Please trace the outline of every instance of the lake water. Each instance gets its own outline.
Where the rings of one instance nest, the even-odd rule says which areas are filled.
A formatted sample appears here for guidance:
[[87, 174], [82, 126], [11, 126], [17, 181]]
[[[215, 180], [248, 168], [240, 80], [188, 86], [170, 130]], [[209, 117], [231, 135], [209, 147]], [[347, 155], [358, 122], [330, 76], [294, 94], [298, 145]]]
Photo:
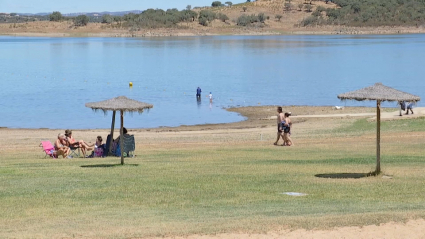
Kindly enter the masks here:
[[[377, 82], [425, 98], [425, 68], [424, 64], [425, 34], [414, 35], [321, 36], [233, 36], [154, 38], [141, 39], [133, 38], [58, 38], [0, 37], [0, 108], [1, 112], [0, 127], [25, 128], [81, 129], [110, 127], [112, 113], [94, 112], [84, 105], [88, 102], [95, 102], [123, 95], [133, 99], [153, 104], [154, 108], [142, 114], [125, 114], [125, 126], [129, 128], [140, 128], [233, 122], [243, 120], [240, 115], [224, 111], [225, 107], [268, 105], [319, 105], [374, 106], [375, 102], [342, 102], [337, 99], [338, 94], [366, 87]], [[203, 89], [202, 102], [197, 102], [195, 96], [198, 85]], [[211, 105], [206, 97], [211, 91], [215, 99]], [[396, 107], [396, 103], [387, 103], [383, 105]], [[133, 82], [133, 87], [129, 88], [129, 82]]]

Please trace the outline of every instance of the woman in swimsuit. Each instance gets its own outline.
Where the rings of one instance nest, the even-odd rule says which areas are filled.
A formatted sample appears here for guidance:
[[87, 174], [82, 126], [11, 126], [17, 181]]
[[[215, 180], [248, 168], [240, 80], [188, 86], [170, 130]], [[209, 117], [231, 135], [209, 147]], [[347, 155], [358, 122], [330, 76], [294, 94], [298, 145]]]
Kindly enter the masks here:
[[292, 124], [291, 119], [289, 117], [291, 114], [287, 112], [284, 115], [283, 128], [284, 128], [283, 132], [283, 136], [284, 142], [283, 146], [292, 146], [293, 144], [293, 143], [290, 137], [290, 132]]
[[90, 146], [84, 141], [83, 140], [77, 141], [73, 138], [71, 129], [70, 131], [68, 128], [65, 132], [66, 138], [67, 136], [68, 146], [70, 147], [81, 148], [82, 154], [83, 152], [84, 157], [86, 157], [86, 151], [89, 151], [94, 149], [94, 145]]
[[70, 148], [67, 146], [66, 145], [67, 143], [66, 138], [64, 134], [58, 134], [58, 138], [55, 142], [54, 146], [56, 151], [57, 156], [61, 155], [64, 157], [62, 158], [68, 157], [68, 156], [70, 152]]

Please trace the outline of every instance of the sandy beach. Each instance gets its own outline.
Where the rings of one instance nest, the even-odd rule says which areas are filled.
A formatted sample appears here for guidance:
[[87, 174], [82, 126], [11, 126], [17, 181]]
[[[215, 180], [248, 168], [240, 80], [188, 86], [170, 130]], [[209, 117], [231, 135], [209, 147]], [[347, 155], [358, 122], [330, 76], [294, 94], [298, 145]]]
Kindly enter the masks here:
[[[276, 106], [261, 106], [257, 107], [232, 108], [228, 111], [238, 112], [246, 117], [246, 121], [228, 124], [183, 126], [170, 128], [138, 129], [129, 129], [130, 133], [135, 135], [137, 149], [136, 154], [141, 152], [145, 149], [152, 149], [163, 150], [166, 145], [171, 145], [176, 148], [188, 149], [193, 148], [207, 148], [224, 146], [229, 147], [244, 145], [262, 145], [270, 148], [275, 138], [276, 123], [275, 114]], [[289, 229], [284, 226], [262, 233], [254, 232], [250, 233], [238, 232], [210, 235], [197, 235], [173, 236], [165, 238], [202, 238], [206, 239], [215, 238], [350, 238], [425, 238], [425, 220], [421, 218], [410, 218], [406, 216], [409, 220], [393, 222], [379, 222], [374, 225], [354, 226], [347, 226], [316, 230], [296, 229]], [[292, 112], [295, 147], [301, 147], [316, 141], [312, 135], [319, 126], [322, 130], [333, 129], [361, 118], [367, 118], [373, 122], [376, 108], [360, 107], [348, 107], [338, 110], [331, 106], [316, 107], [302, 106], [286, 106], [283, 111]], [[29, 149], [29, 153], [41, 158], [45, 155], [38, 146], [41, 140], [54, 140], [56, 135], [64, 130], [36, 129], [18, 129], [0, 128], [1, 158], [9, 160], [19, 156], [20, 151]], [[415, 108], [415, 114], [399, 116], [399, 110], [392, 108], [386, 108], [382, 114], [383, 120], [401, 120], [410, 118], [425, 117], [425, 108]], [[102, 135], [105, 139], [109, 129], [95, 130], [73, 130], [76, 139], [82, 139], [88, 142], [94, 142], [96, 135]], [[425, 138], [425, 132], [417, 132], [408, 138], [402, 135], [390, 134], [385, 134], [382, 139], [385, 142], [400, 138], [406, 142], [415, 138]], [[361, 135], [362, 140], [373, 143], [374, 139], [373, 135]], [[350, 138], [342, 139], [348, 143], [352, 142]]]

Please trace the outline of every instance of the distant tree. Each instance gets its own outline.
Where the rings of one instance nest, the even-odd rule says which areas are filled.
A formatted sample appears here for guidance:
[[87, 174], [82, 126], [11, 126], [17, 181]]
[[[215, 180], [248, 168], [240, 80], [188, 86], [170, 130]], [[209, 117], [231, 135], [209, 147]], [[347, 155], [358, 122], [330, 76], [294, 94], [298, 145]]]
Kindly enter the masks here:
[[247, 0], [246, 2], [251, 2], [251, 0]]
[[311, 12], [313, 7], [312, 5], [308, 4], [304, 6], [306, 7], [304, 8], [308, 11], [306, 12]]
[[325, 0], [325, 3], [328, 4], [328, 2], [331, 0]]
[[299, 11], [302, 11], [302, 9], [304, 6], [304, 4], [303, 3], [299, 3], [298, 5]]
[[199, 16], [198, 20], [201, 25], [206, 26], [212, 21], [216, 19], [217, 19], [217, 14], [209, 10], [201, 10], [199, 14]]
[[200, 25], [204, 26], [208, 26], [208, 20], [205, 18], [199, 18], [198, 21]]
[[264, 13], [259, 13], [258, 16], [258, 20], [262, 23], [264, 23], [266, 19], [266, 17]]
[[236, 21], [238, 26], [247, 26], [251, 25], [251, 24], [259, 21], [259, 17], [254, 14], [250, 15], [247, 15], [243, 14]]
[[16, 16], [18, 14], [16, 13], [11, 13], [8, 15], [12, 16]]
[[187, 5], [186, 8], [186, 10], [191, 10], [192, 9], [191, 5]]
[[284, 4], [284, 9], [287, 11], [291, 11], [293, 6], [291, 3], [287, 2]]
[[351, 9], [355, 12], [353, 13], [359, 13], [361, 10], [360, 4], [359, 3], [355, 3], [351, 5]]
[[63, 18], [62, 14], [58, 11], [54, 11], [53, 13], [49, 15], [50, 22], [51, 21], [61, 21]]
[[229, 1], [225, 2], [225, 4], [227, 4], [230, 8], [233, 4], [233, 3]]
[[217, 18], [221, 20], [223, 22], [227, 22], [225, 21], [230, 19], [229, 18], [227, 15], [220, 13], [217, 15]]
[[221, 1], [215, 1], [213, 2], [212, 3], [212, 7], [218, 7], [222, 6], [222, 5]]
[[77, 26], [85, 26], [87, 25], [89, 21], [89, 17], [85, 15], [81, 15], [77, 16], [74, 20], [74, 25]]
[[120, 16], [114, 16], [113, 19], [113, 21], [118, 23], [119, 25], [121, 23], [122, 19], [122, 17]]
[[276, 15], [275, 17], [279, 22], [283, 16], [281, 15]]
[[188, 22], [193, 21], [198, 17], [198, 13], [194, 11], [190, 10], [183, 10], [180, 14], [180, 19], [185, 22]]
[[247, 8], [248, 7], [243, 6], [245, 7], [242, 8], [245, 13], [247, 9]]
[[249, 16], [248, 16], [244, 14], [242, 15], [239, 17], [238, 17], [237, 21], [237, 25], [240, 26], [247, 26], [251, 23], [250, 22]]
[[102, 18], [101, 23], [111, 24], [114, 20], [114, 19], [111, 15], [107, 14], [103, 15]]

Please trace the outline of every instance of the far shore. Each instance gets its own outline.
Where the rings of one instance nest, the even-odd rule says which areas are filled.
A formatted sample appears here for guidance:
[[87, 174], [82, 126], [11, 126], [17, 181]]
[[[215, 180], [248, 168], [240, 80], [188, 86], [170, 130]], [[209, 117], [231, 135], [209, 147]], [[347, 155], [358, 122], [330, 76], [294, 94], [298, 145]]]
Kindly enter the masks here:
[[15, 28], [10, 28], [8, 24], [0, 24], [0, 36], [30, 37], [120, 37], [125, 38], [134, 37], [138, 38], [147, 37], [182, 37], [205, 36], [224, 36], [222, 35], [236, 36], [249, 35], [253, 36], [270, 35], [385, 35], [408, 34], [421, 34], [425, 33], [425, 27], [389, 27], [385, 26], [381, 27], [357, 27], [335, 26], [301, 27], [284, 27], [280, 28], [272, 27], [265, 27], [261, 28], [229, 26], [227, 27], [209, 27], [171, 28], [143, 29], [139, 31], [129, 31], [126, 29], [105, 29], [99, 24], [92, 24], [86, 27], [74, 28], [66, 26], [57, 26], [50, 23], [39, 26], [28, 26], [21, 23]]

